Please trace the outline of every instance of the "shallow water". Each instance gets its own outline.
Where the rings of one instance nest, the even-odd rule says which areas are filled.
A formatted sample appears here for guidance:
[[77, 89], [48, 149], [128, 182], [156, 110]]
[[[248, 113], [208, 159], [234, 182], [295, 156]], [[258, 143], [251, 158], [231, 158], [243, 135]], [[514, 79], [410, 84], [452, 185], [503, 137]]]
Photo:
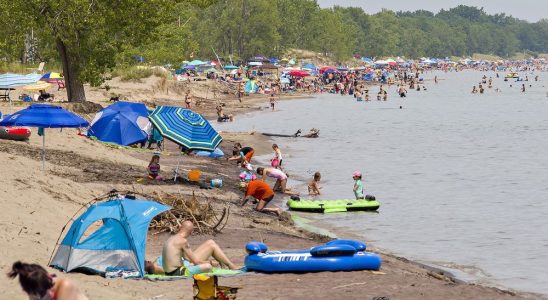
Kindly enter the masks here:
[[[320, 128], [319, 139], [301, 139], [279, 138], [275, 140], [284, 152], [284, 164], [292, 178], [309, 177], [316, 171], [322, 171], [323, 199], [349, 199], [353, 197], [351, 173], [355, 170], [362, 170], [366, 192], [375, 195], [381, 203], [380, 213], [343, 213], [323, 215], [306, 215], [338, 229], [360, 235], [376, 246], [409, 258], [457, 270], [462, 278], [528, 291], [548, 294], [548, 178], [548, 122], [547, 73], [540, 73], [540, 82], [528, 81], [525, 94], [520, 91], [521, 83], [497, 80], [494, 73], [484, 73], [494, 78], [494, 86], [482, 95], [470, 93], [472, 86], [480, 81], [483, 72], [465, 71], [457, 73], [430, 73], [425, 75], [428, 91], [410, 91], [407, 98], [398, 98], [392, 86], [388, 101], [356, 102], [353, 97], [326, 94], [310, 99], [279, 103], [277, 112], [252, 113], [239, 117], [234, 123], [214, 124], [221, 130], [254, 130], [277, 133], [292, 133], [299, 129]], [[430, 81], [435, 74], [441, 79], [437, 85]], [[373, 87], [370, 93], [375, 95], [379, 87]], [[302, 184], [297, 187], [305, 194], [306, 189]], [[502, 90], [498, 93], [493, 90], [497, 87]], [[293, 180], [289, 186], [299, 184]]]

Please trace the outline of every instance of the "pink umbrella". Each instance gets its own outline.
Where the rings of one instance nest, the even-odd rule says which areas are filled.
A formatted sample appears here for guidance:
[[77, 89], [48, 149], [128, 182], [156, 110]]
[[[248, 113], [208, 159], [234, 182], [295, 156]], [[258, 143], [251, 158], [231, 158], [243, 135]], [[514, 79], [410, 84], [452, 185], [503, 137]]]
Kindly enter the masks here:
[[288, 73], [290, 76], [297, 77], [305, 77], [310, 76], [310, 73], [306, 72], [307, 71], [297, 70], [293, 70]]

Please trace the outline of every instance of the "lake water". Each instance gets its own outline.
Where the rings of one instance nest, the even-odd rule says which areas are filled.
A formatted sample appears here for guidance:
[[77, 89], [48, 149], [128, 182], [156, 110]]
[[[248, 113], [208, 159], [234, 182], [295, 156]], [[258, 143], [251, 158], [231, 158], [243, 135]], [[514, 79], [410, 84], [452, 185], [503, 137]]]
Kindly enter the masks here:
[[[284, 164], [292, 178], [311, 178], [315, 171], [322, 172], [323, 199], [351, 199], [353, 182], [350, 174], [357, 169], [363, 171], [366, 193], [375, 195], [381, 203], [379, 213], [342, 213], [321, 215], [305, 214], [307, 218], [318, 220], [343, 237], [345, 232], [356, 234], [378, 247], [408, 258], [451, 269], [464, 279], [527, 291], [548, 294], [548, 119], [547, 75], [541, 72], [539, 82], [531, 81], [534, 76], [530, 74], [525, 93], [520, 92], [521, 82], [505, 82], [489, 72], [466, 71], [457, 73], [430, 73], [425, 75], [428, 91], [410, 91], [407, 98], [398, 98], [392, 86], [388, 101], [357, 102], [350, 96], [324, 94], [311, 99], [278, 103], [276, 112], [266, 111], [239, 116], [234, 123], [214, 124], [220, 130], [246, 131], [252, 129], [262, 132], [292, 133], [299, 129], [320, 128], [319, 139], [303, 139], [279, 138], [275, 140], [284, 152]], [[494, 77], [494, 87], [482, 94], [470, 94], [473, 84], [477, 85], [483, 74]], [[288, 184], [305, 193], [306, 187], [294, 180]], [[435, 74], [441, 79], [437, 85], [430, 80]], [[369, 93], [375, 95], [379, 87], [373, 87]], [[494, 92], [497, 86], [502, 92]]]

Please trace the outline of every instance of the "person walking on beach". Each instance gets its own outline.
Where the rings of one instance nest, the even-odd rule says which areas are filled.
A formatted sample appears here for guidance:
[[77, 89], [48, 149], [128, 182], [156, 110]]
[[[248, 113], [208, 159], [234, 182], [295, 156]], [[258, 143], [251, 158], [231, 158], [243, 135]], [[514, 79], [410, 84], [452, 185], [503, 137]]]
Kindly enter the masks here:
[[11, 271], [7, 275], [11, 280], [18, 276], [19, 276], [19, 281], [22, 288], [26, 292], [30, 299], [45, 300], [88, 300], [88, 297], [82, 293], [74, 283], [68, 279], [57, 278], [55, 274], [49, 274], [42, 266], [35, 264], [29, 264], [18, 261], [12, 265]]
[[364, 199], [364, 195], [362, 179], [362, 173], [358, 171], [355, 171], [352, 176], [353, 176], [354, 184], [353, 189], [354, 195], [355, 193], [356, 200], [363, 199]]
[[[193, 223], [190, 221], [184, 221], [181, 225], [178, 232], [167, 240], [163, 246], [162, 257], [162, 268], [166, 276], [178, 276], [191, 275], [212, 271], [212, 264], [209, 260], [211, 256], [217, 261], [222, 264], [233, 270], [240, 269], [226, 255], [216, 242], [212, 240], [208, 240], [200, 245], [193, 251], [188, 243], [188, 239], [191, 235], [193, 230]], [[182, 262], [182, 258], [186, 259], [191, 263], [186, 265]]]
[[281, 212], [280, 208], [266, 208], [269, 202], [273, 200], [274, 196], [274, 192], [266, 182], [262, 180], [252, 180], [249, 182], [240, 182], [240, 190], [245, 191], [245, 195], [240, 206], [244, 206], [250, 198], [255, 198], [258, 202], [255, 208], [256, 211], [267, 213], [273, 213], [280, 217]]
[[244, 96], [245, 89], [244, 88], [244, 83], [242, 82], [240, 82], [238, 88], [238, 98], [239, 102], [242, 102], [242, 100]]
[[187, 89], [185, 96], [185, 104], [187, 109], [191, 109], [192, 107], [192, 96], [189, 89], [188, 91]]
[[276, 101], [274, 92], [273, 94], [272, 92], [269, 99], [270, 103], [270, 106], [273, 112], [275, 109], [275, 103]]
[[315, 172], [313, 178], [308, 184], [308, 191], [309, 195], [314, 196], [322, 194], [320, 192], [321, 187], [319, 185], [320, 179], [321, 181], [321, 176], [320, 172]]

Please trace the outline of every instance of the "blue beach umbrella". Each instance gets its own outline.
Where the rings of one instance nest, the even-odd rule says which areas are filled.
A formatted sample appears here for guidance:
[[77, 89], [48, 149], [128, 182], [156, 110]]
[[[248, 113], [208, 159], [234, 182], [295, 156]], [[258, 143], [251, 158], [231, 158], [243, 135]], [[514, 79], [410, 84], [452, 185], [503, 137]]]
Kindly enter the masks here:
[[[44, 104], [33, 104], [26, 108], [12, 114], [8, 117], [0, 121], [0, 126], [18, 126], [37, 127], [42, 129], [47, 128], [79, 128], [88, 126], [89, 124], [86, 120], [75, 114], [62, 108], [63, 107]], [[42, 169], [45, 169], [45, 130], [42, 134], [43, 139], [42, 164]]]
[[178, 107], [168, 106], [159, 106], [150, 114], [149, 118], [152, 123], [158, 130], [162, 136], [190, 150], [197, 150], [214, 151], [222, 140], [221, 136], [215, 130], [208, 121], [203, 118], [200, 114], [196, 113], [191, 110]]
[[94, 136], [101, 141], [114, 143], [120, 145], [126, 146], [141, 142], [146, 140], [148, 136], [146, 130], [151, 126], [148, 117], [149, 113], [145, 105], [141, 103], [136, 103], [119, 101], [105, 108], [97, 113], [88, 130], [88, 136]]

